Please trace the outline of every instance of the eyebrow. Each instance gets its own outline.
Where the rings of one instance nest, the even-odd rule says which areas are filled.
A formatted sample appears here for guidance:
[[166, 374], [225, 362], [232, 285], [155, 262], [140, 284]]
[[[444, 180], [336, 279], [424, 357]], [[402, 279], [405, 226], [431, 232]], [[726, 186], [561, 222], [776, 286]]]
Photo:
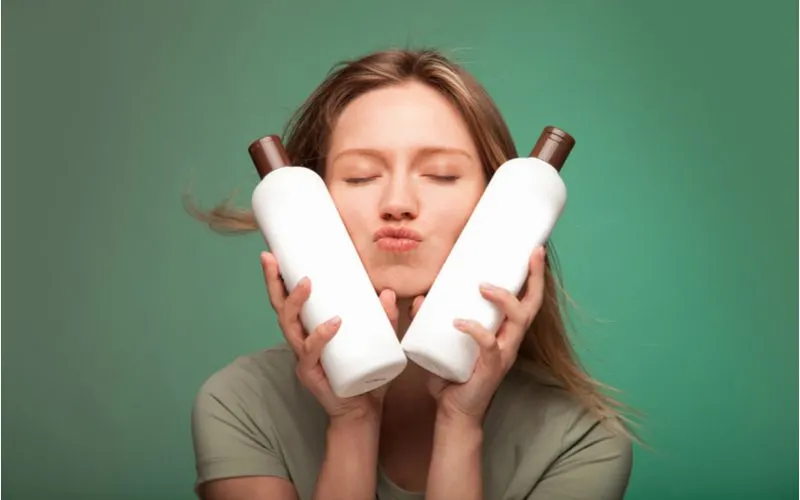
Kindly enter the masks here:
[[[463, 156], [470, 160], [474, 160], [473, 156], [466, 151], [460, 148], [431, 146], [418, 149], [413, 161], [417, 161], [421, 158], [438, 154], [446, 154]], [[368, 148], [351, 148], [338, 153], [332, 160], [333, 163], [343, 156], [354, 155], [368, 156], [384, 162], [385, 156], [380, 149]]]

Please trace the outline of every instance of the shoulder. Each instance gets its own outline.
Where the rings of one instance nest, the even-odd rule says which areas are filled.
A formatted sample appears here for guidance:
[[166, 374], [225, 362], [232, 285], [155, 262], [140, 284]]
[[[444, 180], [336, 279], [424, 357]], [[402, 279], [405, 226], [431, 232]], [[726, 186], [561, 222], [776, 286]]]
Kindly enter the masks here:
[[[260, 431], [271, 428], [273, 409], [288, 401], [302, 399], [302, 391], [293, 378], [294, 372], [294, 356], [287, 346], [281, 344], [274, 347], [238, 357], [209, 376], [201, 385], [195, 396], [192, 411], [192, 423], [196, 441], [206, 434], [219, 434], [220, 426], [235, 427], [245, 430], [256, 429]], [[297, 402], [290, 403], [293, 407]]]
[[221, 413], [270, 426], [277, 420], [292, 420], [291, 414], [300, 412], [313, 413], [317, 406], [314, 398], [300, 383], [295, 374], [296, 357], [287, 344], [282, 343], [273, 347], [238, 357], [208, 377], [201, 386], [195, 398], [193, 416], [194, 421], [209, 416], [219, 421]]
[[513, 366], [500, 387], [503, 392], [504, 406], [518, 414], [525, 415], [527, 421], [537, 423], [540, 428], [547, 428], [550, 434], [558, 436], [561, 443], [566, 446], [589, 435], [603, 436], [612, 440], [621, 448], [630, 448], [630, 440], [620, 437], [623, 433], [616, 431], [619, 427], [616, 420], [605, 420], [600, 418], [572, 394], [557, 380], [547, 372], [522, 360]]
[[270, 389], [281, 390], [293, 382], [294, 368], [296, 361], [293, 353], [286, 344], [278, 344], [276, 346], [238, 357], [215, 372], [205, 380], [200, 389], [200, 394], [234, 391], [239, 392], [263, 392]]
[[[521, 491], [526, 491], [534, 485], [540, 491], [569, 490], [582, 499], [580, 492], [569, 488], [594, 488], [598, 491], [607, 491], [610, 498], [615, 498], [621, 487], [624, 492], [631, 471], [633, 454], [632, 442], [614, 421], [601, 419], [573, 396], [559, 383], [545, 372], [522, 362], [515, 365], [506, 377], [498, 390], [487, 420], [494, 441], [514, 450], [514, 476], [507, 479]], [[507, 455], [512, 451], [495, 449], [494, 454]]]
[[191, 414], [192, 432], [198, 484], [215, 479], [245, 476], [276, 476], [303, 480], [303, 470], [312, 470], [319, 452], [303, 442], [307, 437], [315, 447], [324, 430], [324, 413], [310, 394], [301, 386], [295, 374], [296, 359], [293, 352], [284, 344], [236, 358], [207, 378], [196, 394]]

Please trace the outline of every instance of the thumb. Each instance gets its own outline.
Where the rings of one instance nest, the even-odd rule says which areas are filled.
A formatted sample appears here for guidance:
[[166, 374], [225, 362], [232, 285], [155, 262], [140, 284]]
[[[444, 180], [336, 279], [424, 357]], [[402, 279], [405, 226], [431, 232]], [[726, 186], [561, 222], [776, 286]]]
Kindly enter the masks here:
[[449, 384], [449, 382], [442, 378], [434, 374], [430, 374], [426, 384], [430, 395], [436, 400], [438, 400], [442, 392]]
[[423, 295], [422, 295], [415, 297], [415, 298], [412, 303], [410, 311], [410, 318], [413, 319], [419, 310], [425, 298]]
[[380, 301], [395, 331], [398, 329], [399, 311], [397, 306], [396, 295], [391, 289], [385, 289], [379, 294]]

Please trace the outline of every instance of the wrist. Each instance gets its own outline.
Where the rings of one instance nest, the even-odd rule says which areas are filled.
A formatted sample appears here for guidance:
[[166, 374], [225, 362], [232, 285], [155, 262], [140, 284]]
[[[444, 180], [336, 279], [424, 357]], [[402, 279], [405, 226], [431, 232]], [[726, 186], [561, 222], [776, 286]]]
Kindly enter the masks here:
[[329, 416], [329, 426], [337, 428], [365, 428], [379, 427], [383, 412], [379, 409], [369, 409], [360, 407], [344, 412]]
[[327, 449], [326, 454], [326, 461], [332, 460], [337, 463], [336, 467], [344, 476], [349, 477], [353, 474], [358, 475], [372, 469], [377, 463], [377, 456], [379, 448], [380, 430], [380, 420], [365, 417], [357, 419], [350, 417], [330, 418], [327, 429], [326, 436]]
[[471, 415], [462, 414], [457, 412], [443, 412], [441, 411], [437, 413], [435, 424], [435, 438], [436, 444], [440, 445], [455, 439], [466, 445], [470, 442], [478, 444], [482, 441], [483, 433], [482, 419]]
[[437, 415], [434, 437], [434, 444], [426, 491], [426, 498], [435, 499], [446, 499], [457, 498], [466, 500], [482, 498], [483, 485], [482, 456], [484, 435], [481, 419], [462, 414], [442, 413]]
[[380, 429], [380, 418], [376, 416], [368, 415], [358, 417], [351, 415], [346, 416], [330, 417], [328, 425], [328, 433], [340, 434], [354, 437], [357, 436], [368, 436], [379, 435]]
[[437, 410], [435, 423], [437, 428], [440, 427], [450, 429], [462, 430], [469, 432], [482, 428], [483, 421], [483, 417], [479, 415], [469, 414], [456, 410], [440, 407]]
[[380, 420], [369, 414], [357, 415], [350, 413], [334, 417], [329, 417], [326, 438], [325, 454], [315, 490], [315, 499], [332, 498], [362, 499], [373, 498], [377, 485], [377, 469], [380, 433]]

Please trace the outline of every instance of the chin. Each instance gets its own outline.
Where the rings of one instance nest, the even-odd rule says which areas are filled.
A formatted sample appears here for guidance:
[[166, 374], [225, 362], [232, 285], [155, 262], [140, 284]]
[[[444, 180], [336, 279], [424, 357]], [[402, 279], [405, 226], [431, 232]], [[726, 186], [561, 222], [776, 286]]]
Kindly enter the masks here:
[[420, 295], [425, 295], [432, 285], [435, 275], [421, 271], [410, 271], [407, 269], [383, 269], [374, 271], [369, 273], [373, 285], [379, 293], [383, 290], [390, 289], [396, 293], [398, 299], [410, 298], [412, 299]]

